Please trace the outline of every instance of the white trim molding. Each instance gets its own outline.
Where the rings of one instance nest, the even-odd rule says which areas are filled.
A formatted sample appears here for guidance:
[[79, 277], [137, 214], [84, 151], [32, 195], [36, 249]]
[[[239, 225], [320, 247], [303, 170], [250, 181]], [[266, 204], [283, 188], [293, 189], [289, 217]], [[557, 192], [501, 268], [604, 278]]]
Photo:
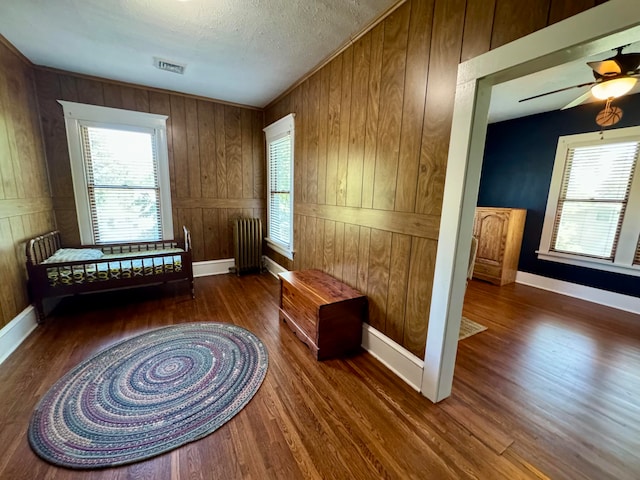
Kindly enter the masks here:
[[229, 273], [230, 268], [235, 268], [235, 260], [231, 258], [229, 259], [214, 260], [193, 262], [193, 268], [194, 278], [213, 275], [225, 274]]
[[522, 271], [518, 271], [516, 275], [516, 283], [522, 284], [576, 298], [640, 315], [640, 298], [608, 291], [542, 276]]
[[362, 346], [365, 350], [382, 363], [415, 390], [419, 392], [421, 387], [423, 371], [423, 361], [419, 358], [377, 330], [367, 323], [363, 323], [362, 336]]
[[18, 348], [37, 326], [37, 317], [35, 309], [31, 304], [0, 330], [0, 365], [8, 358], [10, 354]]
[[263, 262], [267, 269], [274, 277], [278, 278], [278, 274], [288, 271], [287, 269], [276, 262], [267, 256], [263, 256]]

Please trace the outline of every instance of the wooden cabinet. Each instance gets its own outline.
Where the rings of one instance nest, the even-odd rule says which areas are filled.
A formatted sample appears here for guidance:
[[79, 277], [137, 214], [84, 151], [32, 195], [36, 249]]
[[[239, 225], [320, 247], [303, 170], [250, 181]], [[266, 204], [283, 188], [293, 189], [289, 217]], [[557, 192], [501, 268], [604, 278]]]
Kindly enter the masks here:
[[474, 268], [473, 277], [499, 285], [504, 285], [515, 281], [526, 215], [526, 210], [510, 208], [478, 207], [475, 214], [473, 234], [478, 240], [478, 248]]
[[356, 351], [361, 347], [362, 323], [367, 317], [367, 297], [319, 270], [307, 270], [287, 272], [279, 274], [281, 286], [280, 305], [280, 319], [287, 323], [296, 336], [308, 346], [315, 358], [319, 360], [339, 356]]

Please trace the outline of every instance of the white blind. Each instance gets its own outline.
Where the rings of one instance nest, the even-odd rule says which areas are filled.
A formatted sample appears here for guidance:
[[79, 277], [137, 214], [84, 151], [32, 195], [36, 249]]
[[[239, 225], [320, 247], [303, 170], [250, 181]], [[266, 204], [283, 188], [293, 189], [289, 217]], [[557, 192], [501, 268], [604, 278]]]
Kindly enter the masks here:
[[155, 241], [162, 239], [162, 224], [160, 210], [160, 195], [158, 175], [158, 157], [156, 149], [155, 133], [151, 131], [135, 131], [82, 125], [81, 129], [82, 147], [86, 168], [87, 184], [93, 234], [96, 244], [131, 241]]
[[567, 158], [553, 231], [551, 249], [558, 252], [570, 253], [609, 260], [613, 260], [628, 199], [633, 174], [638, 155], [639, 142], [622, 142], [572, 148], [568, 149]]
[[291, 204], [292, 140], [292, 136], [288, 133], [283, 136], [268, 142], [269, 194], [269, 204], [268, 235], [270, 239], [288, 248], [291, 246], [291, 225], [292, 217]]

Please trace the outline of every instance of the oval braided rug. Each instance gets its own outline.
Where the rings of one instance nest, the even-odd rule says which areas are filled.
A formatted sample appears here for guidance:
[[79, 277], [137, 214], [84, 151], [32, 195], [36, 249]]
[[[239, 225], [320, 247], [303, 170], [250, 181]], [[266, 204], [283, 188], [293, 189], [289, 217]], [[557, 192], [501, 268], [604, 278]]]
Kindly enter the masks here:
[[247, 404], [259, 388], [266, 374], [269, 359], [264, 345], [254, 334], [236, 325], [217, 323], [189, 323], [157, 329], [118, 343], [81, 363], [59, 380], [42, 398], [31, 419], [28, 436], [32, 448], [42, 458], [54, 464], [72, 468], [98, 468], [130, 463], [158, 455], [210, 434], [231, 418]]

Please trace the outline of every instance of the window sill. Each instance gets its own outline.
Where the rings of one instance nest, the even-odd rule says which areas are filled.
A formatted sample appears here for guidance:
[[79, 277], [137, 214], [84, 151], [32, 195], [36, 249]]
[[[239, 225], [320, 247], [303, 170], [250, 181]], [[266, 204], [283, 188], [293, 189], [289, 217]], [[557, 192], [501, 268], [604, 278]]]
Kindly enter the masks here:
[[289, 250], [281, 244], [275, 242], [268, 238], [265, 239], [265, 240], [269, 247], [273, 250], [289, 259], [293, 261], [295, 251]]
[[588, 258], [554, 252], [547, 252], [537, 251], [538, 259], [588, 268], [611, 272], [621, 274], [635, 276], [640, 276], [640, 266], [636, 266], [619, 264], [602, 260]]

